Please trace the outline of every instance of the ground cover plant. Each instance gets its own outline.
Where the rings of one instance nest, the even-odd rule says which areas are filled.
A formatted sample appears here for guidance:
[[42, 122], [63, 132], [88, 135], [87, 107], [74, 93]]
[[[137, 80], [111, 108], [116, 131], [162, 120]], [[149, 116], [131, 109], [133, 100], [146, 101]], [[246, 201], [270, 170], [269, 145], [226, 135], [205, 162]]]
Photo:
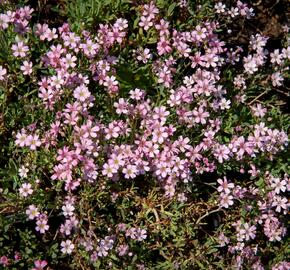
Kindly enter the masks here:
[[284, 270], [289, 269], [289, 237], [287, 231], [289, 202], [287, 196], [290, 190], [288, 137], [290, 121], [288, 112], [290, 43], [287, 16], [287, 1], [198, 1], [69, 0], [65, 1], [1, 1], [0, 18], [0, 235], [0, 269], [129, 269], [261, 269]]

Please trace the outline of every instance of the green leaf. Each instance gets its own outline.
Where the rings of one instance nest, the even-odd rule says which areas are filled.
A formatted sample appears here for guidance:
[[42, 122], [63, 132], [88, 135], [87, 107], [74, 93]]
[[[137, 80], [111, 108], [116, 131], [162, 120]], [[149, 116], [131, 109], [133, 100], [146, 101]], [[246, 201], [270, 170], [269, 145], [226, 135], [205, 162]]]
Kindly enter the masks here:
[[172, 3], [169, 7], [167, 12], [167, 16], [172, 16], [174, 10], [177, 5], [177, 3]]

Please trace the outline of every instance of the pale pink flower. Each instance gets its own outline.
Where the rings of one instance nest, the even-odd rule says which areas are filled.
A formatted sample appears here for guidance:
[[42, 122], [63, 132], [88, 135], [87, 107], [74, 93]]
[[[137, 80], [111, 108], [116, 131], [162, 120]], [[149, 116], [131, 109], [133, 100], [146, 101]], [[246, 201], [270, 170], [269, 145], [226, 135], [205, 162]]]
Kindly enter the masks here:
[[287, 198], [279, 196], [275, 196], [274, 199], [273, 203], [272, 201], [272, 206], [277, 208], [275, 210], [279, 213], [280, 213], [282, 209], [287, 210], [288, 206], [288, 202]]
[[4, 80], [7, 73], [7, 70], [0, 65], [0, 81]]
[[281, 192], [285, 192], [286, 190], [287, 184], [286, 180], [282, 180], [279, 178], [273, 178], [275, 177], [271, 178], [271, 188], [274, 189], [275, 193], [278, 194]]
[[23, 183], [21, 187], [19, 188], [19, 192], [21, 196], [26, 197], [27, 197], [33, 193], [32, 185], [29, 183]]
[[84, 85], [80, 85], [82, 86], [79, 86], [75, 89], [73, 94], [76, 99], [82, 102], [83, 102], [89, 98], [91, 94], [87, 87]]
[[37, 150], [35, 149], [41, 145], [41, 142], [38, 135], [30, 135], [27, 137], [26, 144], [31, 150]]
[[26, 145], [28, 135], [24, 132], [18, 132], [16, 135], [16, 139], [15, 144], [21, 147], [27, 146]]
[[102, 174], [105, 176], [110, 177], [108, 178], [112, 178], [113, 176], [113, 174], [117, 173], [117, 171], [114, 165], [106, 163], [103, 166]]
[[220, 109], [222, 110], [226, 110], [230, 108], [231, 101], [229, 100], [224, 99], [226, 98], [222, 98], [219, 103]]
[[154, 26], [153, 25], [153, 23], [150, 17], [148, 16], [144, 17], [146, 16], [141, 16], [140, 23], [139, 21], [139, 26], [143, 28], [146, 31], [148, 31], [150, 27]]
[[153, 58], [152, 57], [152, 54], [151, 54], [149, 49], [147, 48], [146, 47], [143, 51], [143, 49], [139, 49], [137, 52], [137, 57], [136, 57], [138, 61], [142, 61], [143, 63], [147, 63], [149, 59]]
[[64, 80], [61, 74], [56, 74], [58, 75], [52, 75], [54, 76], [50, 77], [50, 84], [51, 86], [57, 88], [55, 89], [60, 89], [64, 83]]
[[223, 192], [227, 194], [229, 194], [234, 187], [234, 184], [232, 183], [228, 183], [227, 179], [225, 176], [224, 179], [225, 180], [219, 179], [216, 181], [220, 184], [218, 188], [217, 189], [218, 192]]
[[220, 247], [224, 247], [225, 246], [230, 242], [229, 238], [224, 235], [224, 233], [220, 233], [219, 238], [218, 236], [218, 241], [220, 245]]
[[282, 63], [282, 59], [283, 55], [281, 53], [280, 55], [279, 49], [275, 49], [274, 52], [270, 53], [271, 63], [281, 65]]
[[203, 106], [200, 106], [199, 108], [192, 111], [192, 115], [193, 113], [195, 123], [207, 124], [206, 123], [206, 118], [210, 117], [209, 116], [209, 113], [205, 111], [204, 110]]
[[215, 4], [214, 8], [215, 8], [217, 14], [221, 14], [225, 13], [226, 9], [226, 5], [223, 3], [221, 2], [217, 2], [219, 3]]
[[281, 72], [274, 72], [271, 76], [272, 85], [275, 87], [277, 86], [281, 86], [283, 81], [284, 81], [284, 77], [282, 76]]
[[154, 128], [153, 132], [152, 133], [152, 140], [155, 144], [157, 142], [161, 144], [162, 144], [167, 137], [168, 137], [168, 133], [166, 132], [166, 128], [161, 126], [159, 127]]
[[239, 231], [240, 236], [246, 240], [247, 241], [251, 239], [254, 239], [256, 236], [256, 226], [251, 226], [247, 223], [244, 223], [242, 226], [242, 227]]
[[38, 231], [42, 234], [44, 234], [46, 230], [47, 231], [49, 229], [49, 225], [47, 223], [47, 219], [45, 218], [39, 218], [36, 223], [37, 226], [35, 227], [36, 231]]
[[25, 45], [23, 41], [21, 41], [17, 42], [18, 43], [12, 45], [13, 55], [16, 57], [18, 57], [22, 58], [26, 56], [26, 52], [30, 51], [29, 50], [29, 47]]
[[11, 18], [6, 14], [2, 14], [4, 13], [0, 14], [0, 29], [2, 29], [3, 30], [8, 28], [10, 21], [11, 23]]
[[228, 147], [225, 145], [218, 145], [220, 144], [216, 145], [215, 149], [214, 150], [214, 156], [218, 159], [219, 163], [223, 163], [224, 160], [228, 160], [229, 158], [230, 151]]
[[26, 210], [26, 214], [27, 214], [29, 219], [32, 220], [39, 216], [40, 212], [39, 214], [38, 208], [34, 205], [29, 205], [28, 209]]
[[24, 61], [22, 66], [20, 68], [23, 73], [23, 75], [30, 75], [32, 72], [32, 62]]
[[164, 178], [168, 175], [171, 171], [170, 167], [168, 167], [168, 164], [164, 162], [160, 162], [156, 164], [156, 170], [155, 172], [157, 176], [160, 176]]
[[123, 173], [125, 178], [127, 179], [131, 178], [135, 178], [136, 177], [137, 169], [135, 165], [129, 165], [131, 164], [127, 165], [124, 169], [123, 167], [122, 173]]
[[56, 31], [57, 31], [55, 28], [51, 29], [48, 28], [45, 33], [45, 36], [48, 41], [50, 41], [54, 39], [57, 39], [58, 35], [57, 33], [56, 35]]
[[234, 204], [233, 197], [232, 195], [223, 193], [220, 196], [220, 206], [226, 208], [230, 208], [228, 207]]
[[64, 59], [64, 63], [65, 63], [67, 67], [72, 67], [73, 69], [76, 65], [76, 63], [75, 63], [77, 60], [76, 56], [69, 54], [67, 54]]
[[259, 103], [257, 104], [256, 105], [251, 107], [252, 113], [253, 111], [254, 116], [259, 117], [264, 117], [267, 111], [267, 109], [260, 104]]
[[65, 240], [67, 241], [62, 241], [61, 244], [61, 249], [62, 253], [67, 254], [71, 254], [74, 249], [75, 246], [74, 245], [71, 240]]
[[113, 26], [117, 28], [121, 31], [126, 29], [127, 27], [128, 29], [128, 22], [127, 20], [122, 18], [118, 18], [114, 24]]

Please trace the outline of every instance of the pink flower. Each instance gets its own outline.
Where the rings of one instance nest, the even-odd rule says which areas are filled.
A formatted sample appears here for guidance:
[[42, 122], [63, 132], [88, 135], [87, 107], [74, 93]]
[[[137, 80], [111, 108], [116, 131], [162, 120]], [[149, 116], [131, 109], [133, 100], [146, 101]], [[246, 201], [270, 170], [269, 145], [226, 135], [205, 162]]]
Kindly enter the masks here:
[[27, 176], [28, 171], [29, 173], [29, 169], [22, 165], [21, 168], [19, 168], [18, 172], [20, 177], [22, 178], [26, 178]]
[[193, 30], [191, 34], [196, 41], [201, 41], [206, 38], [207, 30], [206, 28], [202, 27], [199, 25], [197, 25], [194, 31]]
[[214, 150], [214, 156], [218, 159], [219, 163], [223, 163], [224, 160], [228, 160], [229, 158], [230, 151], [226, 145], [223, 145], [217, 144]]
[[165, 37], [161, 37], [159, 42], [157, 43], [157, 47], [158, 53], [160, 56], [164, 54], [169, 53], [173, 50], [172, 49], [170, 45], [170, 43]]
[[2, 14], [4, 13], [0, 14], [0, 29], [2, 29], [3, 30], [8, 28], [10, 21], [11, 23], [11, 18], [6, 14]]
[[55, 89], [60, 89], [64, 83], [64, 80], [60, 74], [56, 74], [58, 75], [54, 75], [50, 78], [51, 80], [50, 84], [51, 86], [57, 88]]
[[35, 259], [34, 264], [35, 267], [30, 270], [42, 270], [45, 268], [48, 263], [44, 260], [36, 260]]
[[137, 241], [142, 241], [146, 239], [147, 237], [147, 231], [145, 229], [137, 228], [135, 231], [135, 236]]
[[138, 88], [133, 89], [135, 90], [130, 90], [129, 95], [130, 93], [130, 98], [134, 100], [138, 101], [142, 100], [145, 96], [145, 91]]
[[226, 5], [224, 3], [220, 2], [219, 1], [216, 5], [215, 3], [214, 9], [215, 7], [216, 13], [220, 14], [225, 13], [226, 9]]
[[67, 47], [74, 49], [76, 49], [78, 46], [80, 41], [80, 37], [75, 34], [76, 33], [71, 32], [69, 33], [63, 37], [64, 41], [64, 45]]
[[168, 29], [169, 29], [169, 22], [168, 22], [163, 19], [161, 19], [159, 23], [160, 24], [156, 24], [155, 27], [159, 32], [160, 36], [168, 36], [170, 33]]
[[114, 24], [114, 27], [119, 29], [121, 31], [126, 29], [127, 27], [128, 29], [128, 21], [126, 19], [118, 18]]
[[157, 176], [162, 176], [160, 177], [165, 178], [171, 171], [170, 167], [168, 167], [168, 164], [164, 162], [158, 162], [156, 165], [156, 170], [155, 172]]
[[277, 86], [281, 86], [283, 81], [284, 81], [284, 78], [280, 72], [274, 72], [271, 76], [272, 84], [275, 88]]
[[274, 52], [270, 53], [271, 63], [279, 65], [281, 65], [282, 61], [282, 57], [283, 55], [279, 53], [279, 49], [275, 49]]
[[9, 261], [8, 257], [4, 255], [5, 256], [1, 256], [0, 259], [0, 265], [7, 266], [9, 265]]
[[229, 242], [230, 241], [229, 238], [228, 238], [223, 234], [225, 233], [220, 233], [219, 237], [218, 238], [218, 242], [219, 240], [220, 247], [222, 247], [226, 246]]
[[45, 38], [49, 41], [54, 40], [52, 39], [57, 39], [58, 35], [57, 33], [56, 35], [56, 30], [55, 28], [51, 29], [48, 28], [45, 33]]
[[117, 101], [119, 102], [114, 102], [114, 106], [116, 109], [116, 113], [119, 114], [128, 114], [129, 103], [122, 98], [121, 98]]

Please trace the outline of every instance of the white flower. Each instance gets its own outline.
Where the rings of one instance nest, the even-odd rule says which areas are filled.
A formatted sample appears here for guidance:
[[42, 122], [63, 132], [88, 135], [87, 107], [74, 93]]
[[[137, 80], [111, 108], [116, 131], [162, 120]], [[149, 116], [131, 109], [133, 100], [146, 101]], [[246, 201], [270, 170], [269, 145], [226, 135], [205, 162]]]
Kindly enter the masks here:
[[221, 109], [221, 110], [225, 110], [230, 108], [231, 101], [229, 100], [224, 99], [226, 98], [222, 98], [219, 104], [219, 105]]
[[18, 173], [19, 171], [19, 176], [22, 178], [26, 178], [27, 176], [28, 171], [29, 173], [29, 169], [28, 169], [24, 166], [22, 165], [20, 169], [19, 167]]
[[73, 214], [73, 210], [74, 212], [75, 208], [73, 205], [69, 204], [66, 205], [65, 204], [62, 208], [63, 214], [65, 216], [72, 216]]
[[219, 13], [217, 14], [221, 13], [225, 13], [226, 7], [226, 5], [221, 2], [218, 3], [214, 5], [216, 6], [214, 7], [216, 11], [216, 13]]

